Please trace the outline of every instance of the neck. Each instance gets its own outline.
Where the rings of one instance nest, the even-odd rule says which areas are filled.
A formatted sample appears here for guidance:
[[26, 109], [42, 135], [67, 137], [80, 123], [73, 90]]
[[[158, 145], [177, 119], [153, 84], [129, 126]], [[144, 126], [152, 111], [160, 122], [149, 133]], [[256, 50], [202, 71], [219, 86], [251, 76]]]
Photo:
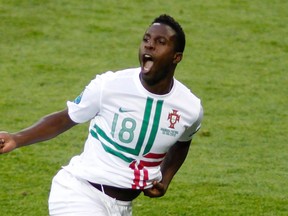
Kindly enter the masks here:
[[163, 80], [159, 82], [154, 84], [151, 84], [147, 83], [142, 77], [140, 72], [140, 75], [139, 75], [141, 83], [146, 90], [154, 94], [161, 95], [162, 95], [166, 94], [170, 92], [173, 86], [174, 82], [173, 77], [166, 80]]

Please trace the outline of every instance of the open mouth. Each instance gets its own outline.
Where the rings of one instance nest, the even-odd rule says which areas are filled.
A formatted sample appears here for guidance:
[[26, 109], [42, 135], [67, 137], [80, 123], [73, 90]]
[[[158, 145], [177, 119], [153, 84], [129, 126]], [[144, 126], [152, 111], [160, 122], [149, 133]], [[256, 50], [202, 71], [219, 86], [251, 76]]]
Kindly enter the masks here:
[[154, 61], [152, 56], [148, 54], [144, 54], [142, 58], [144, 72], [149, 72], [151, 69], [153, 65]]

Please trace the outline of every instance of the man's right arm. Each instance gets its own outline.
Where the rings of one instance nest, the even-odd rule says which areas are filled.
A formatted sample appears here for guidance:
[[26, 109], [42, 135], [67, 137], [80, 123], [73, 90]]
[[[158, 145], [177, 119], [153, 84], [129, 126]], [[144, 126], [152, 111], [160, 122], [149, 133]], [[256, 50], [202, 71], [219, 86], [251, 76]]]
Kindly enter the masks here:
[[72, 127], [77, 124], [71, 120], [68, 113], [68, 109], [63, 110], [46, 116], [41, 119], [36, 123], [30, 127], [16, 133], [10, 134], [6, 132], [0, 132], [0, 153], [6, 153], [20, 147], [29, 145], [35, 143], [40, 142], [51, 139], [62, 133], [66, 131]]

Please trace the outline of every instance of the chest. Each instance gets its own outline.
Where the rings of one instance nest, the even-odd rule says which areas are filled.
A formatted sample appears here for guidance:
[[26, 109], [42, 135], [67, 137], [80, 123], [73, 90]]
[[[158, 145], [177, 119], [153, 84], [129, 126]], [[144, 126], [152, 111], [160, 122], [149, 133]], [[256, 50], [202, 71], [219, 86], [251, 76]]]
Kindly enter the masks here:
[[171, 101], [158, 99], [147, 97], [136, 96], [128, 97], [123, 95], [123, 97], [112, 97], [102, 105], [101, 111], [97, 117], [98, 125], [102, 125], [102, 127], [111, 139], [129, 153], [136, 155], [144, 155], [150, 152], [159, 153], [164, 153], [179, 139], [188, 124], [186, 111]]

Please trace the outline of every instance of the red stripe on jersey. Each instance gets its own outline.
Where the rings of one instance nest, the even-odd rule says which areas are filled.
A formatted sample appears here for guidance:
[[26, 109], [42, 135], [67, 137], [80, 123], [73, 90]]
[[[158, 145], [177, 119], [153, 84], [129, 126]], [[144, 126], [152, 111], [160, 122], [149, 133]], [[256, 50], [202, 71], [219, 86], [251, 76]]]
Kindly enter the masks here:
[[161, 154], [153, 153], [147, 153], [149, 154], [143, 156], [146, 158], [150, 158], [157, 159], [165, 157], [166, 153]]
[[162, 163], [162, 159], [161, 161], [153, 161], [155, 162], [151, 161], [152, 162], [148, 161], [142, 161], [141, 159], [140, 164], [141, 165], [144, 167], [153, 167], [158, 166]]
[[[149, 179], [148, 170], [144, 168], [143, 164], [141, 164], [141, 162], [137, 165], [136, 161], [133, 161], [130, 165], [129, 167], [134, 170], [134, 177], [133, 182], [132, 189], [145, 189], [143, 188], [147, 185], [146, 181]], [[143, 172], [143, 180], [139, 179], [141, 178], [141, 172]], [[142, 184], [142, 186], [140, 186], [140, 182], [144, 182]]]
[[143, 188], [142, 189], [148, 184], [146, 183], [148, 179], [148, 170], [146, 169], [144, 169], [144, 175]]
[[133, 184], [134, 183], [132, 186], [132, 189], [137, 189], [137, 186], [139, 186], [139, 173], [137, 173], [136, 166], [135, 167], [136, 161], [133, 161], [129, 166], [132, 170], [133, 168], [134, 174]]

